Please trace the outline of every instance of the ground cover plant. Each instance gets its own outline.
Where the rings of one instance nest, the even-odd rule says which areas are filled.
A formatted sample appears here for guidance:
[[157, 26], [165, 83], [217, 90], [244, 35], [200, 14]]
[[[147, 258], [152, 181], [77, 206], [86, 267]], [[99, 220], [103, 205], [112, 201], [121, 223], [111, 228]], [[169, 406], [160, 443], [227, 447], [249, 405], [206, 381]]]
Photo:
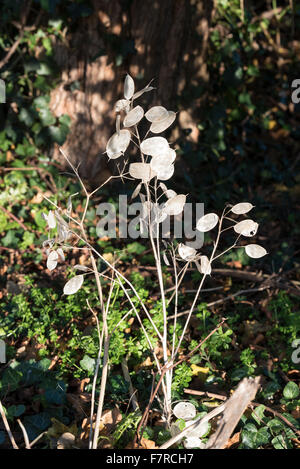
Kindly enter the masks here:
[[[297, 70], [293, 49], [288, 56], [278, 48], [288, 41], [291, 9], [273, 4], [272, 16], [259, 16], [265, 12], [257, 8], [257, 17], [246, 10], [242, 25], [240, 2], [218, 2], [218, 11], [209, 40], [211, 46], [206, 66], [214, 79], [207, 85], [192, 85], [176, 98], [176, 110], [183, 110], [188, 102], [208, 91], [208, 99], [198, 126], [200, 131], [198, 145], [192, 144], [187, 131], [175, 139], [166, 127], [176, 116], [158, 103], [151, 107], [154, 115], [137, 122], [151, 108], [146, 100], [156, 86], [155, 80], [132, 102], [132, 80], [127, 76], [125, 94], [116, 105], [116, 131], [101, 159], [110, 158], [113, 171], [107, 185], [91, 183], [73, 164], [64, 150], [67, 165], [52, 161], [48, 150], [55, 141], [62, 146], [69, 130], [70, 120], [66, 115], [58, 119], [51, 114], [48, 100], [57, 72], [40, 73], [40, 68], [26, 68], [23, 76], [20, 69], [37, 44], [47, 52], [42, 66], [52, 65], [54, 41], [64, 38], [65, 18], [26, 32], [14, 62], [8, 61], [4, 69], [11, 84], [6, 93], [18, 96], [17, 107], [6, 107], [1, 134], [0, 254], [1, 308], [0, 337], [6, 343], [6, 363], [0, 364], [0, 389], [1, 411], [11, 431], [10, 437], [4, 422], [0, 427], [0, 448], [23, 447], [33, 444], [32, 448], [157, 448], [168, 443], [177, 433], [219, 407], [244, 378], [262, 376], [261, 386], [254, 400], [244, 413], [226, 447], [233, 449], [290, 449], [299, 447], [299, 297], [297, 203], [298, 182], [293, 154], [297, 149], [297, 115], [288, 107], [290, 70]], [[154, 235], [149, 238], [124, 240], [99, 233], [97, 205], [108, 201], [115, 207], [118, 222], [118, 192], [131, 196], [134, 188], [135, 201], [141, 197], [146, 211], [141, 224]], [[205, 245], [194, 252], [185, 239], [169, 239], [165, 245], [156, 235], [165, 215], [184, 208], [183, 202], [205, 202], [206, 219], [193, 219], [205, 233]], [[177, 442], [176, 448], [203, 447], [215, 431], [217, 418], [213, 418], [200, 429]], [[262, 245], [269, 254], [254, 260], [246, 244]], [[286, 57], [277, 76], [269, 57]], [[136, 80], [138, 90], [147, 84], [145, 78]], [[274, 102], [280, 91], [282, 99], [277, 107]], [[259, 232], [255, 222], [246, 220], [253, 217], [260, 223]], [[218, 231], [222, 232], [219, 245], [215, 242]], [[161, 145], [160, 156], [155, 154], [157, 143]], [[83, 8], [76, 18], [89, 13]], [[9, 40], [10, 22], [5, 23]], [[266, 253], [255, 247], [254, 254]], [[147, 149], [140, 155], [138, 151], [144, 145]], [[294, 19], [297, 26], [298, 14], [295, 9]], [[149, 213], [149, 198], [154, 205]], [[157, 209], [155, 202], [166, 204]]]

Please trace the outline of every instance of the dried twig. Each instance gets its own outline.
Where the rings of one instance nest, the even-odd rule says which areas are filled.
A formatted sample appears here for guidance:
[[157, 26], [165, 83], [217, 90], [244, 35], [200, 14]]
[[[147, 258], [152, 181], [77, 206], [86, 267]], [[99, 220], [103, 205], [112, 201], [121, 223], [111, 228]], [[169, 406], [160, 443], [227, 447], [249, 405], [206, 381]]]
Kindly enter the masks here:
[[239, 384], [236, 390], [226, 403], [223, 415], [214, 434], [210, 437], [205, 449], [223, 449], [228, 441], [234, 429], [238, 423], [245, 410], [254, 398], [260, 385], [261, 377], [256, 377], [255, 379], [251, 378], [244, 378]]
[[24, 439], [26, 449], [31, 449], [31, 447], [28, 436], [27, 432], [24, 426], [20, 420], [21, 419], [17, 419], [17, 421], [22, 431]]
[[5, 414], [4, 409], [0, 400], [0, 413], [6, 430], [8, 434], [12, 445], [14, 449], [19, 449], [18, 445], [16, 443], [13, 435], [11, 431]]
[[129, 387], [130, 397], [134, 411], [135, 411], [140, 408], [139, 407], [138, 400], [137, 402], [136, 392], [133, 387], [131, 379], [129, 372], [128, 366], [126, 358], [123, 358], [121, 364], [123, 374], [126, 382], [128, 383]]

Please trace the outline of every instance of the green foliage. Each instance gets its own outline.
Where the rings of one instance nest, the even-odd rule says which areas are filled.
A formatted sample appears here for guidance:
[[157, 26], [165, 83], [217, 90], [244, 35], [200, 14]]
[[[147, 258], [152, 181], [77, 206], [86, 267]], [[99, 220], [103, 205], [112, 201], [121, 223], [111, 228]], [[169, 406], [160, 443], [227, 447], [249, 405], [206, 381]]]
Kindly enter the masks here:
[[174, 377], [172, 383], [172, 390], [174, 394], [174, 396], [178, 398], [178, 396], [182, 395], [184, 388], [187, 388], [192, 379], [192, 371], [190, 367], [187, 363], [183, 362], [175, 368], [174, 373]]
[[[30, 440], [32, 440], [51, 425], [51, 418], [56, 418], [65, 423], [69, 423], [69, 411], [66, 405], [66, 385], [59, 377], [57, 373], [48, 370], [51, 361], [47, 359], [43, 359], [39, 361], [31, 360], [20, 362], [13, 360], [0, 376], [0, 395], [1, 399], [9, 397], [9, 402], [16, 401], [18, 392], [27, 397], [28, 402], [24, 399], [24, 404], [14, 404], [9, 406], [5, 410], [8, 420], [13, 423], [15, 419], [21, 416]], [[35, 409], [40, 408], [39, 412], [23, 417], [27, 409], [31, 407], [31, 399], [33, 399]]]
[[[241, 444], [239, 448], [244, 449], [258, 449], [264, 447], [276, 449], [292, 449], [293, 446], [290, 440], [295, 437], [295, 434], [288, 425], [278, 418], [269, 417], [265, 415], [265, 407], [263, 405], [256, 407], [249, 419], [244, 420], [241, 435]], [[299, 424], [293, 418], [293, 422], [291, 422], [291, 416], [287, 414], [283, 414], [283, 417], [290, 421], [297, 429], [300, 428]]]
[[[0, 70], [7, 87], [7, 105], [0, 105], [0, 165], [10, 164], [0, 181], [0, 228], [1, 247], [22, 252], [22, 265], [18, 257], [11, 264], [5, 250], [0, 250], [0, 269], [11, 275], [26, 273], [21, 293], [0, 297], [1, 316], [0, 335], [8, 342], [7, 353], [11, 363], [0, 373], [0, 397], [9, 403], [5, 410], [11, 426], [21, 417], [31, 440], [49, 427], [53, 416], [66, 424], [75, 417], [66, 400], [67, 381], [93, 377], [99, 344], [98, 333], [86, 303], [86, 295], [97, 308], [95, 287], [88, 279], [76, 296], [61, 296], [66, 274], [64, 269], [51, 278], [36, 267], [44, 261], [39, 249], [44, 239], [45, 222], [41, 215], [48, 203], [39, 201], [39, 191], [56, 193], [52, 198], [58, 205], [79, 189], [49, 161], [53, 143], [63, 144], [69, 131], [70, 119], [66, 114], [56, 118], [50, 110], [50, 94], [59, 81], [60, 73], [55, 62], [54, 45], [65, 40], [65, 31], [75, 31], [80, 19], [92, 13], [89, 1], [35, 0], [34, 13], [42, 12], [42, 19], [35, 28], [26, 30], [12, 59]], [[207, 95], [207, 99], [198, 116], [199, 143], [191, 144], [185, 136], [178, 139], [181, 157], [188, 170], [180, 172], [179, 184], [187, 188], [190, 197], [220, 206], [228, 199], [250, 199], [261, 209], [265, 233], [269, 236], [274, 227], [280, 227], [280, 240], [269, 239], [273, 270], [277, 272], [282, 265], [292, 269], [295, 265], [295, 240], [299, 238], [298, 217], [292, 201], [300, 188], [293, 158], [299, 137], [296, 118], [290, 120], [290, 77], [300, 69], [295, 51], [289, 47], [278, 75], [277, 66], [281, 58], [274, 49], [270, 62], [270, 48], [280, 31], [283, 44], [290, 36], [291, 9], [286, 5], [275, 19], [261, 19], [262, 6], [252, 5], [242, 18], [241, 1], [218, 0], [210, 32], [206, 65], [210, 81], [190, 80], [177, 100], [178, 108], [183, 109]], [[299, 408], [299, 388], [296, 382], [283, 383], [282, 373], [300, 367], [291, 362], [293, 340], [299, 338], [299, 300], [290, 293], [279, 291], [268, 304], [269, 321], [259, 306], [245, 305], [243, 295], [225, 306], [227, 321], [201, 348], [191, 360], [184, 362], [174, 370], [172, 399], [185, 399], [184, 388], [201, 383], [201, 387], [215, 386], [228, 392], [245, 376], [264, 375], [265, 383], [256, 400], [263, 403], [240, 420], [241, 441], [240, 448], [251, 449], [263, 448], [290, 449], [296, 435], [282, 420], [270, 414], [263, 405], [284, 407], [283, 415], [299, 430], [299, 419], [293, 419], [291, 412]], [[147, 404], [152, 385], [153, 358], [139, 322], [133, 312], [112, 332], [129, 308], [123, 290], [117, 285], [112, 294], [108, 324], [111, 335], [109, 358], [111, 366], [105, 405], [112, 407], [117, 403], [124, 415], [113, 435], [115, 447], [123, 448], [132, 440], [141, 416], [140, 412], [128, 412], [129, 396], [128, 384], [121, 374], [121, 360], [126, 357], [130, 366], [130, 375], [141, 405]], [[125, 268], [139, 261], [152, 266], [153, 259], [142, 242], [129, 242], [125, 248], [113, 240], [97, 241], [95, 231], [95, 206], [87, 212], [87, 232], [104, 253], [117, 253]], [[21, 3], [4, 0], [0, 8], [0, 61], [20, 35], [16, 23], [20, 18]], [[220, 321], [219, 309], [213, 311], [201, 302], [195, 315], [191, 335], [187, 334], [181, 348], [183, 356], [195, 347]], [[163, 327], [162, 302], [151, 297], [157, 289], [157, 279], [133, 271], [129, 276], [161, 332]], [[111, 51], [115, 64], [120, 67], [135, 50], [134, 41], [103, 31], [104, 48], [96, 53], [92, 60]], [[251, 340], [244, 339], [243, 326], [247, 320], [265, 324], [263, 348], [252, 348]], [[252, 262], [242, 249], [236, 249], [222, 258], [223, 263], [251, 267]], [[170, 438], [170, 432], [159, 426], [147, 426], [143, 435], [160, 445]], [[153, 347], [157, 346], [156, 335], [138, 300], [130, 293], [131, 299], [138, 310]], [[26, 340], [34, 347], [35, 360], [15, 360], [17, 348]], [[179, 295], [179, 305], [183, 310], [190, 304], [188, 294]], [[191, 365], [208, 368], [206, 376], [196, 376]], [[185, 317], [177, 321], [176, 338], [181, 335]], [[193, 289], [199, 280], [199, 272], [193, 272], [190, 278]], [[58, 361], [54, 371], [48, 369], [53, 356]], [[80, 89], [81, 83], [70, 83], [71, 92]], [[0, 431], [0, 445], [7, 442], [4, 431]], [[82, 206], [83, 199], [78, 195], [74, 208]], [[266, 365], [266, 361], [274, 358], [272, 372]], [[6, 278], [1, 274], [1, 286], [6, 287]], [[299, 22], [299, 11], [294, 14], [295, 23]], [[84, 390], [91, 393], [91, 380]], [[163, 280], [167, 283], [169, 274], [165, 271]], [[129, 8], [130, 2], [123, 2], [123, 8]], [[168, 340], [174, 334], [171, 325]], [[172, 304], [167, 314], [174, 314]], [[8, 208], [12, 218], [1, 207]], [[32, 11], [28, 19], [32, 23]], [[100, 368], [97, 385], [101, 378]]]

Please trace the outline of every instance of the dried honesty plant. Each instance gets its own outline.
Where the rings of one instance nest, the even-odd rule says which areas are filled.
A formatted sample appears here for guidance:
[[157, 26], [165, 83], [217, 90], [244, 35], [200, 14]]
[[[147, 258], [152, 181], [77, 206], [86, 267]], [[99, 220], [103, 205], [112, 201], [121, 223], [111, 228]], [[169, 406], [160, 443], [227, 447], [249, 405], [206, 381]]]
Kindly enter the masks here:
[[[87, 299], [88, 305], [92, 313], [97, 319], [99, 338], [99, 350], [92, 391], [91, 422], [95, 411], [95, 394], [98, 371], [101, 366], [101, 380], [95, 428], [91, 424], [90, 448], [97, 448], [109, 363], [109, 347], [111, 335], [108, 331], [108, 315], [113, 289], [117, 285], [122, 289], [131, 309], [130, 314], [135, 315], [145, 336], [156, 366], [163, 397], [160, 401], [166, 425], [171, 426], [172, 415], [181, 415], [178, 405], [172, 411], [172, 381], [174, 369], [177, 363], [180, 349], [206, 277], [213, 273], [212, 266], [215, 260], [230, 250], [239, 247], [244, 248], [247, 255], [253, 258], [260, 258], [266, 254], [266, 249], [256, 244], [238, 245], [240, 239], [255, 236], [259, 225], [249, 218], [238, 221], [231, 216], [239, 217], [249, 213], [253, 208], [252, 204], [244, 201], [233, 206], [227, 205], [220, 216], [214, 213], [207, 213], [195, 222], [198, 232], [204, 233], [214, 230], [216, 234], [211, 253], [200, 251], [187, 244], [177, 243], [175, 239], [167, 243], [161, 236], [161, 226], [166, 217], [175, 217], [183, 212], [187, 197], [186, 194], [178, 194], [164, 183], [173, 177], [176, 151], [164, 136], [157, 135], [168, 129], [176, 119], [176, 113], [161, 106], [153, 106], [145, 112], [142, 106], [136, 104], [136, 100], [154, 88], [150, 84], [136, 93], [134, 80], [127, 74], [124, 86], [124, 97], [116, 102], [114, 109], [116, 114], [116, 130], [107, 142], [106, 153], [108, 158], [122, 161], [122, 170], [117, 162], [119, 174], [111, 177], [103, 184], [91, 192], [87, 190], [77, 170], [62, 149], [62, 154], [73, 170], [84, 192], [86, 199], [81, 219], [72, 211], [72, 195], [64, 208], [59, 207], [47, 198], [54, 208], [45, 216], [49, 230], [49, 237], [44, 243], [47, 255], [47, 268], [54, 270], [59, 262], [65, 262], [65, 254], [71, 249], [87, 248], [90, 256], [90, 264], [85, 266], [77, 265], [73, 269], [77, 272], [66, 284], [63, 290], [65, 295], [75, 294], [82, 286], [87, 275], [94, 275], [101, 314], [102, 328], [100, 329], [97, 316]], [[142, 208], [139, 221], [141, 233], [147, 233], [155, 261], [157, 276], [160, 290], [163, 318], [163, 327], [155, 323], [151, 313], [139, 295], [134, 285], [122, 273], [117, 264], [117, 260], [111, 261], [92, 245], [87, 236], [85, 225], [86, 214], [92, 197], [109, 181], [114, 178], [124, 180], [130, 180], [137, 183], [131, 198], [140, 197]], [[189, 266], [194, 264], [202, 276], [184, 322], [182, 332], [177, 337], [178, 305], [179, 287], [183, 281]], [[170, 295], [166, 292], [163, 275], [163, 263], [172, 268], [175, 287]], [[150, 321], [162, 353], [162, 359], [157, 353], [143, 323], [144, 318]], [[231, 245], [223, 251], [218, 251], [223, 232], [231, 230], [235, 238]], [[138, 151], [138, 161], [129, 161], [128, 150], [132, 144]], [[141, 138], [139, 126], [143, 118], [150, 123], [146, 134]], [[187, 448], [200, 442], [200, 434], [190, 433], [191, 442], [186, 442]], [[96, 259], [100, 259], [108, 266], [104, 273], [98, 271]], [[104, 280], [109, 280], [109, 289], [107, 294], [103, 290]], [[129, 313], [113, 328], [116, 330]], [[185, 404], [183, 413], [188, 413]], [[189, 409], [192, 419], [193, 409]]]

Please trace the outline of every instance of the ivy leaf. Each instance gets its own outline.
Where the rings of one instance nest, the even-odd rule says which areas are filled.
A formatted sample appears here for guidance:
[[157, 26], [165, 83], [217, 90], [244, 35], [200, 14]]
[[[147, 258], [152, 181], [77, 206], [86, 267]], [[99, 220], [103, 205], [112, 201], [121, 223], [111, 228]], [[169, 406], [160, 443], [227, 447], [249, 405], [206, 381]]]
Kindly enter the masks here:
[[298, 385], [295, 382], [291, 381], [288, 383], [287, 383], [283, 391], [283, 394], [286, 399], [294, 399], [298, 397], [300, 393]]
[[289, 442], [287, 438], [282, 435], [277, 435], [279, 436], [274, 437], [271, 442], [275, 449], [291, 449], [293, 448], [291, 443]]
[[90, 372], [88, 373], [93, 373], [95, 368], [95, 359], [90, 357], [91, 356], [86, 355], [85, 354], [83, 358], [80, 362], [80, 366], [81, 366], [83, 370]]

